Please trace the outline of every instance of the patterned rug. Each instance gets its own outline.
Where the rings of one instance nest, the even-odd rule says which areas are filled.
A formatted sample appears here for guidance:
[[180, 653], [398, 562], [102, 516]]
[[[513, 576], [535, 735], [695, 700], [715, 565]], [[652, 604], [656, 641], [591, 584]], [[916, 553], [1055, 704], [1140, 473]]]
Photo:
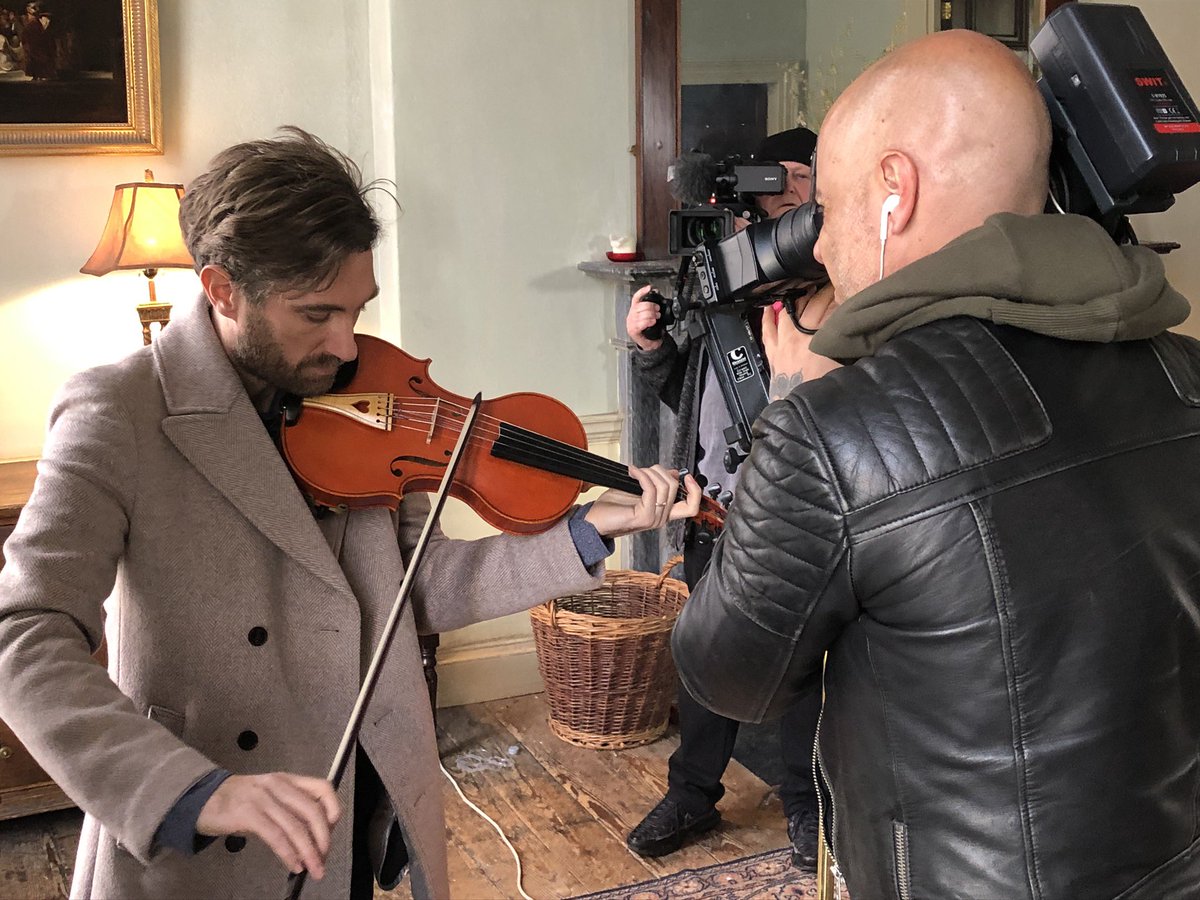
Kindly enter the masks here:
[[688, 869], [667, 877], [580, 896], [574, 900], [793, 900], [797, 898], [814, 898], [818, 897], [815, 875], [800, 872], [790, 865], [790, 847], [729, 862], [696, 869]]

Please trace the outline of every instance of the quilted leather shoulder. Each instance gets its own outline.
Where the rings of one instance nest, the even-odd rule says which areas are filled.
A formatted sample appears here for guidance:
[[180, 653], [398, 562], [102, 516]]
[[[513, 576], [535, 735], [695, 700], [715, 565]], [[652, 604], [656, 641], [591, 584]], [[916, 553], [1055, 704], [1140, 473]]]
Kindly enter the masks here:
[[1050, 421], [1038, 397], [1015, 361], [981, 321], [959, 316], [915, 329], [890, 340], [880, 353], [807, 385], [799, 394], [815, 435], [819, 435], [847, 512], [1040, 445], [1051, 437]]

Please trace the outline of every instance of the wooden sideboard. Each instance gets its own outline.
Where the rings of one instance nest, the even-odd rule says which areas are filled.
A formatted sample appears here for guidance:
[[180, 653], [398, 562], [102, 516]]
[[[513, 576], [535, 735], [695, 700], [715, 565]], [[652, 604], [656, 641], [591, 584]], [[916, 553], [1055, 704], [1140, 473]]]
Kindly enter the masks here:
[[[0, 720], [0, 820], [70, 807], [75, 805], [37, 764], [4, 723]], [[36, 475], [36, 462], [0, 462], [0, 567], [4, 565], [3, 543], [11, 533], [21, 511], [30, 496]]]

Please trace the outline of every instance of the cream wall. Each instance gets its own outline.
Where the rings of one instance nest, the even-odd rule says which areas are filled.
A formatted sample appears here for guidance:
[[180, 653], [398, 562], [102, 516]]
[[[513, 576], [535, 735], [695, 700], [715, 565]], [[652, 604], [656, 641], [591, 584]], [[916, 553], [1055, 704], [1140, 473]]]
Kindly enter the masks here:
[[401, 323], [407, 351], [434, 359], [433, 379], [462, 394], [533, 390], [553, 394], [583, 415], [616, 408], [616, 367], [611, 344], [613, 311], [609, 288], [577, 271], [579, 261], [602, 258], [611, 233], [631, 231], [634, 218], [632, 2], [599, 2], [456, 0], [440, 3], [402, 0], [394, 17], [395, 127], [398, 195], [404, 211], [399, 219]]
[[805, 48], [806, 0], [743, 0], [735, 5], [723, 0], [681, 0], [680, 53], [682, 61], [710, 63], [802, 59]]
[[[216, 151], [232, 142], [265, 135], [282, 123], [299, 124], [360, 157], [369, 143], [369, 121], [363, 111], [366, 76], [353, 49], [364, 44], [367, 26], [362, 4], [351, 4], [334, 17], [329, 4], [315, 0], [274, 0], [247, 5], [226, 0], [163, 0], [159, 3], [165, 154], [160, 156], [0, 157], [0, 221], [4, 222], [0, 258], [0, 459], [35, 457], [41, 452], [45, 418], [55, 390], [73, 371], [119, 358], [142, 344], [134, 305], [146, 297], [145, 281], [138, 273], [120, 272], [97, 278], [77, 273], [101, 233], [115, 183], [141, 180], [143, 168], [151, 167], [158, 181], [188, 181]], [[158, 277], [160, 299], [181, 301], [195, 294], [198, 284], [191, 272], [165, 271]]]
[[[586, 419], [593, 451], [616, 456], [618, 431], [613, 288], [576, 270], [580, 260], [602, 258], [611, 233], [632, 232], [634, 216], [633, 2], [562, 2], [558, 0], [457, 0], [441, 3], [404, 0], [392, 6], [396, 181], [403, 211], [398, 220], [401, 331], [407, 351], [432, 360], [431, 377], [459, 395], [538, 391], [557, 397]], [[451, 703], [540, 689], [526, 613], [443, 635], [440, 661], [442, 702]], [[463, 536], [486, 534], [486, 527], [459, 505], [450, 506], [443, 517], [448, 532]]]

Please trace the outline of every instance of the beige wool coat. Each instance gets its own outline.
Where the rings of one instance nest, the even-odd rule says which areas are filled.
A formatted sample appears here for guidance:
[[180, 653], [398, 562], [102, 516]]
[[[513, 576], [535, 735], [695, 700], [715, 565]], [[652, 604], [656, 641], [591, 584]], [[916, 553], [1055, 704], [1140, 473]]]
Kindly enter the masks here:
[[[116, 364], [83, 372], [68, 383], [57, 400], [34, 493], [5, 549], [7, 565], [0, 573], [0, 715], [86, 815], [71, 894], [78, 898], [283, 897], [287, 872], [263, 842], [217, 841], [191, 858], [155, 845], [155, 832], [177, 799], [217, 765], [242, 775], [280, 770], [325, 777], [427, 509], [428, 497], [408, 496], [397, 514], [373, 509], [314, 519], [217, 339], [202, 298], [145, 348]], [[411, 854], [415, 896], [448, 897], [442, 788], [433, 724], [417, 643], [417, 632], [438, 632], [524, 609], [548, 598], [599, 584], [601, 573], [584, 569], [564, 521], [542, 535], [457, 541], [438, 533], [430, 545], [359, 738], [398, 812]], [[344, 898], [349, 884], [353, 762], [339, 790], [343, 809], [323, 882], [309, 881], [304, 897]], [[105, 632], [103, 601], [113, 590], [108, 673], [90, 658]]]

